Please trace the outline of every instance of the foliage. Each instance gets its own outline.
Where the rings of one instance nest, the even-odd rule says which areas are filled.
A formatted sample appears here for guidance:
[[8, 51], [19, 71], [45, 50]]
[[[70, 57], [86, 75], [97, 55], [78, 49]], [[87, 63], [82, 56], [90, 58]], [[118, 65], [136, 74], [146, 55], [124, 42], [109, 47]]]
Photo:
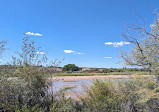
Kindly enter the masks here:
[[[58, 109], [63, 110], [67, 109], [66, 108], [62, 108], [61, 104], [63, 107], [66, 102], [71, 102], [71, 100], [64, 99], [64, 97], [63, 97], [65, 93], [63, 92], [55, 95], [54, 94], [53, 89], [52, 91], [48, 91], [48, 90], [51, 85], [52, 88], [52, 84], [48, 78], [49, 76], [49, 72], [46, 73], [46, 69], [45, 71], [43, 67], [38, 66], [46, 62], [46, 57], [44, 54], [42, 55], [36, 52], [41, 52], [40, 48], [36, 48], [33, 41], [27, 36], [25, 36], [23, 40], [22, 50], [21, 52], [17, 52], [18, 56], [14, 57], [13, 56], [13, 61], [10, 65], [2, 66], [2, 68], [7, 66], [7, 70], [3, 69], [0, 73], [0, 111], [24, 111], [28, 112], [33, 111], [53, 111]], [[8, 68], [12, 68], [9, 71]], [[50, 77], [51, 79], [51, 74]]]
[[6, 49], [5, 47], [6, 41], [1, 41], [0, 44], [0, 58], [2, 54]]
[[87, 97], [81, 98], [81, 103], [80, 108], [81, 106], [81, 111], [92, 112], [106, 112], [104, 111], [115, 112], [155, 112], [159, 111], [158, 105], [159, 103], [159, 92], [156, 91], [159, 87], [154, 78], [148, 78], [138, 77], [140, 78], [135, 78], [131, 80], [127, 81], [121, 81], [103, 80], [95, 80], [90, 88], [86, 87], [85, 88], [87, 89], [85, 89], [87, 93]]
[[68, 72], [66, 73], [67, 72], [62, 73], [58, 72], [60, 73], [52, 73], [52, 76], [101, 76], [116, 75], [131, 75], [136, 74], [149, 75], [149, 72], [143, 71], [127, 71], [125, 72], [117, 72], [103, 73], [91, 73], [83, 72], [85, 73], [81, 72], [76, 72], [78, 73], [74, 72]]
[[80, 68], [74, 64], [67, 64], [69, 65], [65, 65], [62, 70], [65, 71], [69, 71], [73, 72], [74, 71], [78, 71], [82, 69]]
[[103, 69], [104, 74], [105, 73], [116, 72], [124, 72], [124, 70], [122, 69], [115, 69], [111, 68], [109, 69]]
[[[124, 60], [127, 65], [138, 66], [143, 67], [154, 73], [156, 75], [158, 75], [159, 71], [159, 51], [159, 15], [156, 11], [155, 15], [155, 19], [153, 23], [153, 24], [146, 26], [146, 24], [145, 19], [141, 18], [139, 25], [132, 24], [127, 26], [128, 27], [124, 33], [122, 34], [125, 39], [134, 45], [131, 50], [131, 52], [121, 51], [121, 56]], [[150, 32], [149, 30], [150, 28]]]

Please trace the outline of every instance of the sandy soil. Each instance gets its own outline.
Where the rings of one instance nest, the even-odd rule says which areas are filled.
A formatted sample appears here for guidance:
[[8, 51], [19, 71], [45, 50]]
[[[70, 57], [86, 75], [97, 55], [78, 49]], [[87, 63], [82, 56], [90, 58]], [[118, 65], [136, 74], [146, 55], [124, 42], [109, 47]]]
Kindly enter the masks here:
[[128, 75], [110, 75], [106, 76], [58, 76], [51, 78], [49, 78], [49, 80], [53, 80], [54, 82], [54, 80], [63, 81], [72, 81], [87, 80], [102, 79], [127, 79], [135, 77], [136, 76]]

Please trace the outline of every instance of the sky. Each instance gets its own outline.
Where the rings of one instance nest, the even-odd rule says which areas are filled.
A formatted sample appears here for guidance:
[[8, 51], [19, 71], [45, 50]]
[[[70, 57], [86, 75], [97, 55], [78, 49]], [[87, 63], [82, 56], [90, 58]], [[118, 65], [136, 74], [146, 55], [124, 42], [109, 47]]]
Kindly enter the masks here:
[[36, 52], [42, 55], [46, 53], [50, 62], [56, 58], [60, 59], [64, 58], [60, 66], [67, 64], [76, 64], [77, 66], [84, 67], [115, 68], [119, 68], [124, 66], [122, 61], [119, 56], [120, 52], [119, 53], [120, 48], [129, 52], [131, 44], [125, 41], [121, 35], [123, 28], [123, 23], [131, 24], [136, 22], [136, 16], [140, 16], [145, 17], [149, 20], [153, 22], [153, 16], [152, 12], [155, 8], [159, 9], [159, 0], [0, 0], [0, 40], [7, 40], [7, 46], [8, 50], [6, 51], [1, 59], [1, 63], [6, 63], [7, 61], [11, 61], [11, 56], [14, 56], [16, 51], [19, 51], [22, 44], [22, 40], [24, 36], [23, 33], [31, 37], [31, 39], [35, 41], [36, 45], [41, 47], [46, 52], [38, 51]]

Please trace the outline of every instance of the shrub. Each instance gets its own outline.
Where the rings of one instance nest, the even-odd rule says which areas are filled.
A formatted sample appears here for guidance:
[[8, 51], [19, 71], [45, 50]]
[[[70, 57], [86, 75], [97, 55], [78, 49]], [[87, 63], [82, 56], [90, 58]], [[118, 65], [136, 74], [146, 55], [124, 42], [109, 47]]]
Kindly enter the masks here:
[[156, 92], [156, 90], [159, 86], [156, 82], [154, 78], [145, 78], [142, 77], [138, 78], [134, 78], [128, 81], [115, 81], [109, 80], [103, 81], [99, 80], [95, 80], [90, 88], [87, 88], [87, 97], [83, 98], [81, 98], [81, 107], [82, 111], [93, 112], [98, 112], [96, 111], [104, 112], [102, 111], [117, 112], [147, 112], [147, 111], [151, 112], [155, 112], [159, 111], [159, 109], [157, 106], [159, 103], [159, 92]]
[[[23, 111], [27, 112], [34, 111], [38, 112], [41, 111], [45, 112], [48, 111], [57, 111], [55, 110], [63, 111], [68, 110], [68, 106], [64, 107], [65, 103], [66, 103], [70, 102], [70, 106], [72, 101], [68, 99], [68, 100], [63, 97], [65, 93], [61, 91], [63, 93], [59, 93], [55, 95], [54, 95], [52, 90], [52, 95], [48, 90], [51, 85], [52, 87], [52, 83], [48, 80], [49, 72], [47, 74], [45, 69], [39, 66], [40, 65], [44, 62], [46, 61], [46, 59], [45, 55], [42, 56], [36, 52], [40, 50], [39, 48], [35, 48], [34, 42], [29, 40], [29, 36], [25, 36], [23, 40], [22, 52], [17, 52], [19, 56], [20, 57], [13, 57], [13, 61], [11, 67], [13, 67], [13, 70], [3, 70], [3, 68], [1, 73], [0, 71], [0, 111], [12, 111], [10, 112], [17, 111]], [[52, 76], [51, 73], [50, 76]]]

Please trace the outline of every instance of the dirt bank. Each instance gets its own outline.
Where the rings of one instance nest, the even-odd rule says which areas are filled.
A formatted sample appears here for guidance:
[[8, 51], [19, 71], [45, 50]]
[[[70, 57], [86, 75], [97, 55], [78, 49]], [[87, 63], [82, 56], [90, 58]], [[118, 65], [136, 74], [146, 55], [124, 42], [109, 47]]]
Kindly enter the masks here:
[[[55, 80], [62, 81], [72, 81], [87, 80], [102, 79], [127, 79], [135, 77], [134, 75], [110, 75], [106, 76], [58, 76], [51, 78], [48, 79], [53, 81]], [[144, 77], [146, 77], [145, 75]]]

